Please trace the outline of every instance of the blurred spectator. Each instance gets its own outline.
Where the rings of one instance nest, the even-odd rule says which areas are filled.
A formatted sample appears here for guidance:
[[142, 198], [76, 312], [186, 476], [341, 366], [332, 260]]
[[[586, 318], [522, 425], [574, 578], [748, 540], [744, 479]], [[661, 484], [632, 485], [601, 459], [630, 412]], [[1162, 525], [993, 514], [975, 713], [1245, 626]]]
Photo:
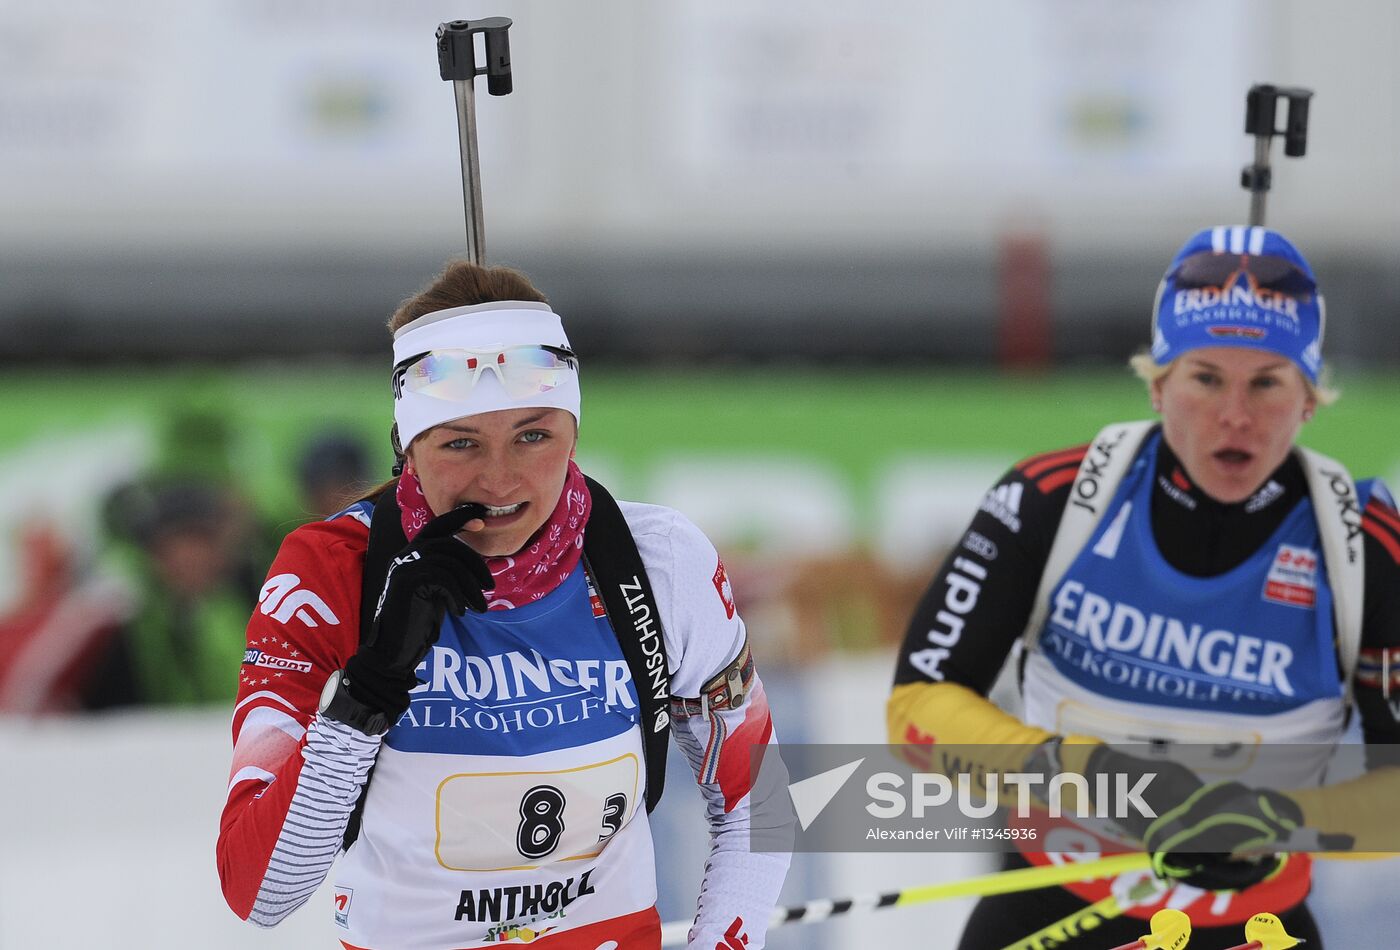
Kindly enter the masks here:
[[297, 476], [306, 510], [321, 518], [337, 513], [358, 499], [376, 481], [371, 471], [369, 454], [361, 439], [346, 432], [329, 431], [310, 441], [297, 462]]
[[19, 595], [0, 618], [0, 713], [36, 714], [69, 711], [89, 704], [87, 692], [98, 685], [105, 664], [101, 660], [112, 648], [115, 635], [132, 610], [132, 602], [124, 585], [107, 573], [83, 569], [72, 550], [52, 524], [35, 521], [20, 531], [21, 571]]
[[254, 518], [233, 490], [211, 482], [187, 477], [165, 477], [134, 483], [116, 491], [107, 503], [108, 526], [115, 539], [124, 544], [128, 573], [140, 596], [135, 612], [114, 642], [84, 698], [88, 709], [133, 704], [193, 704], [225, 701], [233, 696], [245, 646], [244, 632], [249, 605], [255, 603], [268, 558]]

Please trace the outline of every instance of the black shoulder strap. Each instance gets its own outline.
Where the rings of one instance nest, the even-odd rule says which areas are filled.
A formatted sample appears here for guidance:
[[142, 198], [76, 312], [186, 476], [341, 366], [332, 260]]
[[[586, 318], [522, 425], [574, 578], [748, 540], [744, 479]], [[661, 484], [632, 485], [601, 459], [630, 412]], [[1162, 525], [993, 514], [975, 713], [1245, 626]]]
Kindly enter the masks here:
[[[381, 593], [392, 559], [408, 542], [402, 528], [399, 506], [396, 501], [396, 486], [389, 486], [375, 501], [370, 523], [369, 538], [362, 575], [359, 632], [359, 642], [364, 642], [370, 634], [375, 605]], [[342, 841], [342, 849], [348, 849], [358, 837], [368, 784], [372, 778], [374, 769], [372, 765], [348, 821]]]
[[647, 776], [647, 811], [651, 812], [659, 801], [664, 787], [670, 723], [669, 710], [670, 691], [668, 666], [659, 611], [636, 542], [615, 499], [598, 483], [585, 475], [593, 504], [585, 531], [583, 557], [604, 604], [610, 622], [629, 667], [638, 696]]
[[[585, 531], [584, 560], [603, 601], [610, 622], [628, 664], [639, 698], [647, 780], [647, 809], [649, 813], [661, 799], [669, 737], [669, 677], [660, 616], [635, 540], [616, 501], [600, 484], [585, 475], [593, 505]], [[408, 543], [402, 527], [395, 487], [390, 487], [375, 500], [361, 584], [360, 641], [364, 642], [370, 631], [374, 604], [380, 595], [392, 558]], [[372, 767], [349, 819], [341, 846], [347, 850], [358, 836], [367, 788], [374, 771]]]

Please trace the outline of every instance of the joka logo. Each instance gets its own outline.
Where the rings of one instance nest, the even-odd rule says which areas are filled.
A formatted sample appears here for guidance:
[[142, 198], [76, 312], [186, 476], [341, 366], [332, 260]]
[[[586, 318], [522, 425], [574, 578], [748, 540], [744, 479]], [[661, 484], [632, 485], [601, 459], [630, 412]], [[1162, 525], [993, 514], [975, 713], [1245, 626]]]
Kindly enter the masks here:
[[309, 627], [319, 627], [318, 621], [309, 611], [314, 612], [321, 621], [329, 625], [338, 625], [340, 621], [325, 602], [316, 594], [308, 590], [298, 588], [301, 582], [299, 577], [291, 573], [283, 573], [270, 578], [263, 586], [259, 595], [260, 611], [281, 623], [288, 623], [293, 616]]
[[1319, 472], [1327, 481], [1328, 487], [1332, 491], [1337, 516], [1344, 526], [1347, 534], [1346, 545], [1348, 563], [1356, 563], [1359, 553], [1359, 546], [1356, 542], [1362, 532], [1362, 517], [1358, 500], [1352, 484], [1346, 473], [1334, 470], [1324, 471]]
[[1076, 506], [1094, 514], [1098, 513], [1096, 500], [1100, 490], [1101, 481], [1117, 450], [1127, 436], [1127, 429], [1120, 428], [1108, 436], [1093, 443], [1082, 464], [1080, 472], [1072, 486], [1070, 502]]

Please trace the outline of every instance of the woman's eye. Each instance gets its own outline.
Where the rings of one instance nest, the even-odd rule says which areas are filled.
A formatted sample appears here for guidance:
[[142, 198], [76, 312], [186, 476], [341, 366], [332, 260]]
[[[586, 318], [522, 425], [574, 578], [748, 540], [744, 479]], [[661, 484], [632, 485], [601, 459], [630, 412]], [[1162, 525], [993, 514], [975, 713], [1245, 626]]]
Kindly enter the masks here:
[[1280, 384], [1276, 378], [1269, 376], [1256, 378], [1252, 384], [1257, 388], [1265, 389], [1274, 387]]
[[449, 441], [445, 443], [445, 447], [451, 449], [465, 449], [473, 444], [472, 440], [465, 438], [457, 438]]
[[533, 444], [543, 441], [548, 437], [547, 433], [536, 430], [532, 430], [524, 433], [520, 436], [521, 441], [529, 444]]
[[1219, 377], [1215, 374], [1203, 371], [1193, 374], [1193, 379], [1204, 385], [1214, 385], [1219, 381]]

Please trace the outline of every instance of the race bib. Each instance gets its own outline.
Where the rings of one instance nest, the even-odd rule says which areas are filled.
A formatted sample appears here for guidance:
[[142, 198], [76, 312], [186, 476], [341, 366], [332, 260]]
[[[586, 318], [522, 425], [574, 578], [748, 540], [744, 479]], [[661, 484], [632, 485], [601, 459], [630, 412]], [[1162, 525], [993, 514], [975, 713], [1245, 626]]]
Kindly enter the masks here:
[[635, 814], [640, 774], [638, 756], [628, 753], [607, 761], [556, 771], [468, 773], [450, 775], [438, 785], [436, 801], [436, 858], [443, 868], [461, 871], [525, 870], [560, 861], [596, 858], [610, 838]]

